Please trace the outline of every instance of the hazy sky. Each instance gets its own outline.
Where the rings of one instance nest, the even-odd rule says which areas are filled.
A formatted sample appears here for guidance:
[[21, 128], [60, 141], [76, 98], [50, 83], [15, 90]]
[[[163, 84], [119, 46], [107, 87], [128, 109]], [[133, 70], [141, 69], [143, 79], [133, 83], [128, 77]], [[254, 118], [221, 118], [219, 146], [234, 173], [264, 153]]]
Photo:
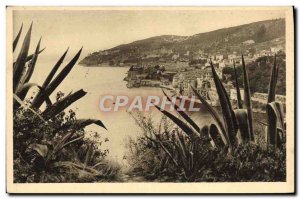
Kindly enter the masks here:
[[221, 10], [213, 11], [215, 10], [206, 11], [202, 10], [194, 11], [168, 11], [164, 10], [130, 11], [121, 10], [107, 11], [102, 10], [98, 11], [65, 11], [34, 11], [14, 11], [13, 16], [14, 38], [22, 22], [24, 25], [24, 30], [27, 30], [31, 22], [34, 23], [32, 37], [32, 49], [42, 35], [42, 46], [47, 48], [47, 54], [51, 53], [51, 55], [56, 56], [62, 53], [69, 45], [71, 52], [78, 50], [82, 45], [84, 48], [83, 54], [95, 51], [110, 48], [118, 45], [153, 36], [169, 34], [176, 35], [184, 35], [186, 36], [218, 29], [228, 27], [269, 19], [283, 18], [285, 16], [284, 12], [279, 11], [263, 10], [250, 11], [250, 10], [235, 11]]

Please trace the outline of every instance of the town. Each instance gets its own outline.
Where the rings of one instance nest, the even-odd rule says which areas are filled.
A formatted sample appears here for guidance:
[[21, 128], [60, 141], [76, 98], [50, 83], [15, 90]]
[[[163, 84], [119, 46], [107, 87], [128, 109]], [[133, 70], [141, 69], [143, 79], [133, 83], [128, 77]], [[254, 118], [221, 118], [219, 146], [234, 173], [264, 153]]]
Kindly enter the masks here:
[[[235, 63], [236, 67], [241, 65], [241, 54], [234, 52], [227, 55], [219, 53], [212, 55], [199, 50], [198, 54], [189, 59], [187, 58], [190, 52], [188, 50], [182, 57], [178, 54], [171, 57], [172, 61], [145, 63], [132, 64], [129, 69], [127, 75], [124, 79], [127, 83], [127, 88], [140, 87], [160, 87], [172, 90], [178, 95], [191, 97], [194, 95], [191, 89], [191, 85], [213, 106], [219, 106], [216, 90], [213, 80], [210, 64], [212, 62], [218, 75], [222, 79], [228, 75], [223, 73], [224, 68], [232, 68]], [[267, 50], [262, 50], [257, 53], [253, 53], [253, 50], [247, 49], [243, 54], [246, 64], [252, 62], [262, 57], [270, 57], [276, 54], [284, 53], [284, 50], [280, 47], [272, 47]], [[263, 108], [266, 102], [267, 97], [267, 93], [254, 92], [253, 95], [253, 108], [257, 111], [264, 111]], [[236, 103], [236, 89], [232, 81], [223, 82], [225, 88], [232, 102]], [[285, 95], [277, 95], [276, 97], [278, 101], [285, 103]], [[253, 39], [243, 42], [247, 44], [253, 44]], [[162, 49], [163, 53], [173, 53], [164, 49]], [[243, 97], [243, 90], [241, 87], [242, 99]]]

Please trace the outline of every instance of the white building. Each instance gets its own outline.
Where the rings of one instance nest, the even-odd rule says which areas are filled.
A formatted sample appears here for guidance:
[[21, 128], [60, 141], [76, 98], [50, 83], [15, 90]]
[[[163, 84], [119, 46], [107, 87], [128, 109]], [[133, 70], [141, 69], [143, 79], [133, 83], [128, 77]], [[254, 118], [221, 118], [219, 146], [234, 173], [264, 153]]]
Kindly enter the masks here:
[[219, 60], [220, 61], [224, 59], [224, 55], [219, 54], [217, 55], [216, 56], [216, 60]]
[[243, 42], [243, 44], [250, 45], [250, 44], [254, 44], [256, 42], [253, 40], [247, 40]]
[[272, 53], [276, 53], [280, 51], [281, 50], [283, 49], [279, 47], [271, 47], [270, 50]]

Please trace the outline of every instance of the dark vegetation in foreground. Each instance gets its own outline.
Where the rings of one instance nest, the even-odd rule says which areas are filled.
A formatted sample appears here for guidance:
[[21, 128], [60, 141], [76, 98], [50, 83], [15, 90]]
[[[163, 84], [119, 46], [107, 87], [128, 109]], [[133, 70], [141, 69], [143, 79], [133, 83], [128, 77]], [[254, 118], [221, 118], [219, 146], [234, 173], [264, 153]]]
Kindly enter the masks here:
[[[106, 128], [100, 120], [90, 119], [77, 119], [75, 112], [70, 109], [68, 114], [64, 110], [76, 101], [85, 96], [86, 92], [81, 89], [75, 92], [71, 92], [66, 95], [60, 92], [57, 93], [55, 102], [51, 103], [50, 96], [63, 81], [75, 65], [81, 53], [81, 49], [67, 65], [57, 74], [57, 72], [65, 57], [68, 50], [61, 57], [48, 75], [42, 86], [35, 83], [30, 82], [39, 55], [44, 49], [40, 50], [41, 39], [38, 43], [35, 52], [30, 55], [28, 53], [30, 44], [32, 25], [31, 25], [24, 39], [21, 49], [13, 66], [13, 156], [14, 178], [14, 183], [21, 183], [74, 182], [115, 181], [118, 175], [119, 167], [116, 163], [110, 162], [105, 159], [109, 151], [100, 149], [102, 141], [101, 136], [96, 132], [89, 137], [83, 128], [94, 123], [102, 128]], [[28, 99], [29, 91], [32, 87], [37, 87], [39, 90], [37, 94]], [[13, 51], [15, 51], [17, 45], [22, 31], [22, 26], [19, 32], [13, 43]]]
[[[268, 89], [268, 103], [266, 107], [266, 114], [256, 120], [252, 110], [249, 80], [244, 61], [242, 63], [242, 70], [244, 94], [244, 101], [241, 100], [238, 79], [235, 74], [238, 109], [233, 109], [222, 83], [211, 64], [215, 84], [221, 106], [221, 115], [212, 107], [195, 91], [193, 91], [212, 116], [214, 123], [206, 125], [200, 128], [185, 112], [178, 110], [176, 115], [157, 108], [164, 115], [158, 128], [150, 118], [146, 118], [140, 115], [134, 116], [137, 122], [143, 130], [144, 134], [137, 142], [131, 140], [130, 145], [131, 154], [128, 158], [134, 173], [138, 173], [150, 181], [192, 182], [203, 181], [207, 182], [250, 181], [286, 181], [286, 125], [284, 119], [284, 108], [281, 103], [275, 101], [276, 87], [279, 70], [275, 57]], [[82, 182], [119, 181], [118, 176], [120, 168], [117, 164], [106, 160], [107, 150], [102, 151], [99, 147], [101, 143], [101, 136], [95, 132], [92, 139], [86, 136], [85, 126], [93, 124], [106, 128], [100, 120], [90, 119], [78, 119], [71, 109], [68, 114], [64, 110], [86, 94], [82, 89], [65, 95], [59, 92], [54, 103], [50, 101], [50, 96], [63, 81], [72, 69], [80, 56], [81, 49], [74, 57], [59, 73], [55, 76], [66, 55], [67, 51], [61, 57], [48, 75], [42, 86], [30, 82], [39, 54], [44, 50], [40, 50], [40, 40], [33, 55], [28, 54], [32, 27], [31, 26], [24, 39], [21, 49], [13, 66], [13, 146], [14, 182], [19, 183], [38, 182]], [[39, 89], [37, 94], [30, 99], [26, 98], [32, 86]], [[13, 43], [13, 50], [15, 50], [22, 30], [22, 28]], [[174, 122], [177, 126], [172, 128]]]
[[[208, 124], [200, 128], [190, 116], [176, 107], [177, 115], [160, 109], [157, 105], [156, 108], [163, 113], [164, 117], [158, 127], [154, 123], [150, 117], [145, 117], [139, 113], [137, 114], [132, 114], [137, 123], [142, 129], [144, 134], [136, 142], [131, 139], [129, 146], [131, 155], [128, 160], [133, 166], [132, 172], [138, 172], [147, 179], [152, 181], [189, 182], [212, 182], [279, 181], [286, 181], [286, 125], [284, 117], [284, 108], [281, 103], [275, 101], [276, 85], [279, 71], [275, 56], [273, 64], [268, 91], [268, 102], [266, 106], [266, 114], [258, 114], [254, 116], [252, 112], [252, 106], [248, 75], [246, 69], [243, 57], [242, 58], [242, 70], [244, 93], [244, 101], [242, 101], [236, 74], [235, 79], [237, 94], [237, 99], [238, 109], [233, 109], [230, 101], [221, 81], [216, 73], [213, 65], [211, 64], [213, 76], [221, 107], [221, 115], [203, 99], [193, 88], [195, 94], [211, 115], [214, 120], [213, 124]], [[176, 127], [171, 128], [175, 123]]]

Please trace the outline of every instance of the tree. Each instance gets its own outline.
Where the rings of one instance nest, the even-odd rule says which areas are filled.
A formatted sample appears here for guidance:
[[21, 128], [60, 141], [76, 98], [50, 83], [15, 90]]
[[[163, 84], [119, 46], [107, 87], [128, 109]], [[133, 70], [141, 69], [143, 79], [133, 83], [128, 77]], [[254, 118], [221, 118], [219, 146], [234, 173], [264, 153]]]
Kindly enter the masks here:
[[[260, 57], [255, 61], [248, 64], [247, 65], [247, 70], [249, 77], [249, 81], [251, 93], [257, 92], [266, 93], [268, 92], [268, 87], [269, 83], [270, 73], [272, 66], [274, 57]], [[278, 94], [285, 95], [286, 91], [286, 69], [285, 56], [281, 55], [282, 56], [277, 56], [277, 63], [279, 67], [278, 77], [277, 84], [276, 93]], [[234, 86], [235, 86], [234, 74], [233, 69], [229, 67], [225, 67], [223, 70], [223, 75], [229, 75], [231, 76], [227, 79], [233, 82]], [[239, 85], [242, 86], [243, 79], [241, 71], [242, 71], [241, 66], [237, 66], [236, 68], [237, 72], [238, 80]]]
[[263, 25], [262, 24], [256, 33], [255, 36], [255, 41], [260, 42], [264, 41], [265, 40], [266, 32], [266, 27]]

